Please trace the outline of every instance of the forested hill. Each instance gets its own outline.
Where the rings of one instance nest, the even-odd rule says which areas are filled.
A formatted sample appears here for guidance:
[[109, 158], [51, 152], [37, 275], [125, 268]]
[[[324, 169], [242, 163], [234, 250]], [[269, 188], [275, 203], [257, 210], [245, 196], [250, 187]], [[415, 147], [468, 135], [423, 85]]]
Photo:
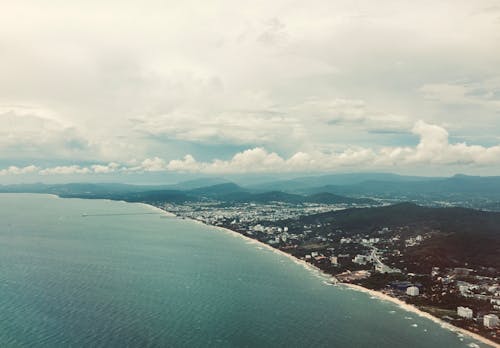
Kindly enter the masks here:
[[408, 259], [413, 260], [412, 264], [420, 264], [420, 269], [428, 270], [430, 266], [457, 267], [459, 259], [461, 264], [466, 263], [500, 269], [500, 212], [488, 212], [463, 208], [436, 208], [424, 207], [409, 203], [402, 203], [389, 206], [340, 210], [301, 217], [294, 221], [284, 221], [283, 225], [322, 225], [324, 229], [321, 233], [327, 234], [333, 230], [343, 230], [343, 236], [362, 235], [376, 237], [380, 236], [379, 231], [385, 227], [390, 228], [389, 236], [398, 234], [403, 239], [434, 230], [431, 238], [416, 246], [407, 249], [405, 255]]

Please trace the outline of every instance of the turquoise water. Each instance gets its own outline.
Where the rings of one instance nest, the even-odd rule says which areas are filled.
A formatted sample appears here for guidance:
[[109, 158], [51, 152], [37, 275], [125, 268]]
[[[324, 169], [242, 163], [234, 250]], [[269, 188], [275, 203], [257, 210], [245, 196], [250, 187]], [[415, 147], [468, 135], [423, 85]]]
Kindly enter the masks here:
[[[62, 199], [45, 195], [0, 194], [0, 347], [305, 347], [466, 347], [473, 341], [462, 338], [430, 321], [401, 310], [397, 306], [371, 298], [366, 294], [326, 284], [321, 277], [280, 255], [216, 229], [185, 220], [150, 214], [153, 208], [142, 205], [98, 200]], [[130, 214], [137, 215], [82, 216], [82, 214]]]

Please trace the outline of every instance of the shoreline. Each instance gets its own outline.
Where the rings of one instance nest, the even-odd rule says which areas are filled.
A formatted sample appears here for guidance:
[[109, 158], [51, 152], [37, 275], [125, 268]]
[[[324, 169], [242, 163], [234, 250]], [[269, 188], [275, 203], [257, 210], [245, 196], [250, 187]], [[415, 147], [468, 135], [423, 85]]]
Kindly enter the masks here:
[[365, 293], [378, 299], [378, 300], [390, 302], [395, 305], [404, 310], [430, 320], [443, 328], [458, 334], [466, 336], [491, 347], [500, 348], [500, 344], [495, 343], [487, 338], [462, 328], [453, 325], [427, 312], [421, 310], [413, 305], [407, 303], [395, 297], [390, 296], [380, 291], [369, 289], [356, 284], [337, 282], [335, 277], [323, 271], [317, 267], [303, 260], [297, 258], [292, 255], [258, 240], [247, 236], [243, 234], [224, 227], [211, 225], [195, 219], [183, 217], [179, 217], [173, 213], [151, 205], [151, 206], [167, 213], [171, 216], [180, 218], [209, 227], [242, 239], [253, 244], [263, 247], [272, 252], [288, 258], [288, 259], [310, 271], [313, 271], [324, 277], [334, 281], [331, 285], [340, 286], [351, 290]]
[[415, 306], [407, 303], [397, 298], [378, 291], [366, 288], [356, 284], [344, 283], [338, 283], [352, 290], [368, 294], [382, 301], [387, 301], [395, 304], [402, 309], [408, 312], [413, 313], [419, 316], [430, 320], [438, 324], [443, 328], [459, 334], [467, 336], [487, 345], [498, 348], [500, 345], [478, 334], [456, 326], [441, 319], [427, 312], [421, 310]]

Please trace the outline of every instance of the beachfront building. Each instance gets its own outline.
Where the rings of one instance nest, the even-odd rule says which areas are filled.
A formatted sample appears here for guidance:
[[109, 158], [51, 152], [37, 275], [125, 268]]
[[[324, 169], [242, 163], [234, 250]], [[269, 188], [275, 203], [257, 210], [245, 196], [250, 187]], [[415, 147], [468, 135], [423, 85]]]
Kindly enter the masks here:
[[464, 318], [468, 319], [472, 319], [473, 315], [473, 312], [471, 308], [465, 307], [460, 306], [458, 307], [457, 308], [457, 315]]
[[484, 315], [483, 322], [484, 326], [490, 328], [495, 328], [497, 327], [499, 322], [499, 318], [497, 315], [493, 314], [487, 314], [489, 315]]
[[419, 288], [415, 286], [411, 286], [406, 289], [406, 294], [410, 296], [418, 296], [419, 294]]

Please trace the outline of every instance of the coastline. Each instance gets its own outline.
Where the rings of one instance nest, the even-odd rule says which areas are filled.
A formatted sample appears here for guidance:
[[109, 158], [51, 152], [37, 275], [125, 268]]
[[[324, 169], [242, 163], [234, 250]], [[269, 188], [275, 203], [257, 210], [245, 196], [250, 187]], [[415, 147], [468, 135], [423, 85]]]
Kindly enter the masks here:
[[[286, 257], [293, 262], [328, 279], [333, 279], [332, 285], [339, 286], [351, 290], [365, 293], [378, 299], [378, 300], [390, 302], [404, 310], [430, 320], [438, 324], [443, 328], [458, 334], [464, 335], [491, 347], [500, 348], [500, 345], [480, 335], [462, 328], [455, 326], [420, 309], [399, 299], [375, 290], [370, 289], [354, 284], [337, 282], [335, 277], [323, 271], [317, 267], [303, 260], [297, 258], [292, 255], [258, 240], [247, 236], [243, 234], [224, 227], [207, 224], [195, 219], [182, 217], [183, 219], [215, 229], [259, 246], [282, 256]], [[177, 217], [177, 215], [173, 213], [157, 207], [148, 204], [144, 204], [162, 211], [168, 213], [168, 216]]]
[[378, 291], [366, 288], [359, 285], [347, 283], [340, 283], [338, 284], [355, 291], [363, 292], [383, 301], [387, 301], [397, 305], [404, 310], [415, 314], [421, 317], [426, 318], [438, 324], [442, 327], [453, 332], [467, 336], [487, 345], [498, 348], [500, 347], [500, 345], [482, 336], [470, 331], [453, 325], [424, 311], [421, 310], [416, 307], [401, 300]]
[[[141, 205], [154, 211], [156, 211], [160, 212], [164, 215], [170, 217], [177, 217], [177, 215], [173, 213], [160, 208], [150, 204], [137, 202], [139, 203], [135, 203]], [[122, 201], [122, 202], [129, 203], [131, 202]]]

